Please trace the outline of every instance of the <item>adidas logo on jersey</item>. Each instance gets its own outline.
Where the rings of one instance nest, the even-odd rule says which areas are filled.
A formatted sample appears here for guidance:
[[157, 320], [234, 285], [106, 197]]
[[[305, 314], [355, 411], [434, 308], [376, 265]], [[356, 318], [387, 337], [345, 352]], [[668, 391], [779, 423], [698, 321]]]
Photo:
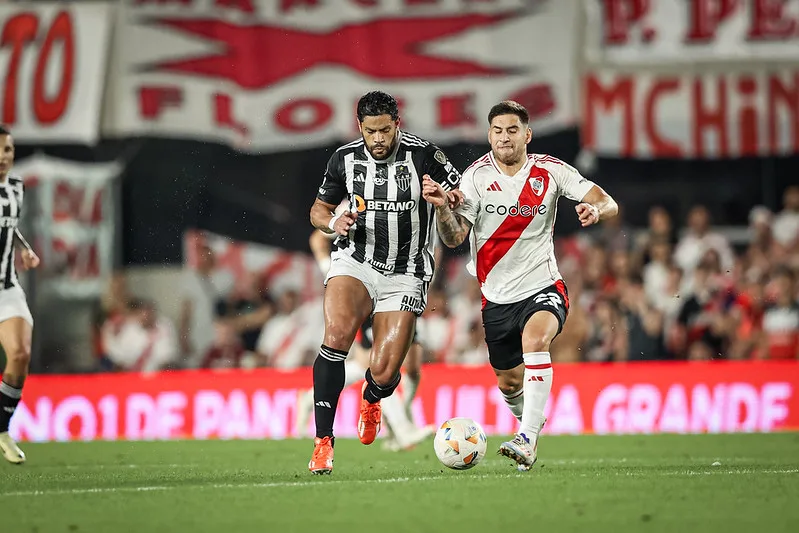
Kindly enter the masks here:
[[486, 190], [489, 191], [497, 191], [501, 192], [503, 190], [502, 189], [498, 182], [494, 181]]

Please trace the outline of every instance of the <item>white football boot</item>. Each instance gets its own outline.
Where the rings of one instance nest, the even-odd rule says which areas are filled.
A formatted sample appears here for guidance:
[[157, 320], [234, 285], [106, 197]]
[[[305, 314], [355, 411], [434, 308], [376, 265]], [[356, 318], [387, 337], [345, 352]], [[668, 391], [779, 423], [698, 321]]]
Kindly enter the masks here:
[[[535, 439], [535, 443], [531, 443], [529, 439], [523, 432], [515, 435], [513, 440], [502, 443], [497, 453], [515, 461], [517, 465], [517, 469], [521, 472], [529, 471], [533, 467], [537, 460], [537, 444], [538, 438]], [[548, 418], [544, 417], [539, 430], [539, 435]]]
[[11, 463], [16, 464], [21, 464], [26, 461], [26, 457], [24, 453], [17, 445], [15, 441], [11, 438], [8, 432], [0, 433], [0, 451], [5, 459]]

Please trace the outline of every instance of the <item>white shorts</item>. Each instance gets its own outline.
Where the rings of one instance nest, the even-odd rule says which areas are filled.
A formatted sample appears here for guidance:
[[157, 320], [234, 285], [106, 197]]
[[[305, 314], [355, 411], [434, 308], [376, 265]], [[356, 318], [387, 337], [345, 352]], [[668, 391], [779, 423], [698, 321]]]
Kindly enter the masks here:
[[28, 306], [25, 293], [20, 287], [15, 286], [9, 289], [0, 290], [0, 322], [17, 317], [22, 318], [28, 322], [33, 328], [33, 318]]
[[332, 277], [349, 276], [359, 280], [366, 288], [373, 302], [372, 313], [395, 311], [409, 311], [419, 316], [424, 312], [427, 302], [427, 291], [429, 283], [411, 275], [401, 274], [382, 274], [366, 264], [358, 262], [342, 251], [337, 251], [332, 254], [332, 260], [330, 268], [325, 279], [325, 286]]

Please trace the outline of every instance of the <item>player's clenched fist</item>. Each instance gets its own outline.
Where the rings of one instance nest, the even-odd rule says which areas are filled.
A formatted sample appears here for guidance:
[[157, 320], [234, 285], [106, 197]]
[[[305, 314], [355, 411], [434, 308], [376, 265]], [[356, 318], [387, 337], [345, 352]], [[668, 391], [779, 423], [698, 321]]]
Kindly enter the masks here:
[[356, 229], [356, 225], [358, 214], [347, 210], [340, 215], [334, 216], [331, 220], [329, 224], [330, 229], [332, 229], [334, 233], [345, 236], [348, 235], [349, 231]]
[[579, 203], [575, 208], [582, 226], [585, 227], [599, 222], [599, 213], [597, 208], [593, 205], [586, 203]]
[[425, 174], [423, 177], [422, 190], [422, 196], [426, 201], [436, 207], [441, 207], [449, 204], [449, 198], [447, 193], [439, 183], [431, 179], [429, 175]]

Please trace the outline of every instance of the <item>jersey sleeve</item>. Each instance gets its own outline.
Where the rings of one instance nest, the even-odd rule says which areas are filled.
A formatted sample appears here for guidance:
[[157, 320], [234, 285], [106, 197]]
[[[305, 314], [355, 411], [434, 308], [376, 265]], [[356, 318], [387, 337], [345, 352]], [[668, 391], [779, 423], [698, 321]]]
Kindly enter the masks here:
[[464, 203], [455, 210], [456, 214], [461, 215], [473, 225], [475, 224], [480, 208], [481, 197], [474, 182], [475, 174], [471, 169], [467, 169], [462, 178], [460, 189], [464, 197]]
[[450, 191], [459, 187], [461, 180], [461, 175], [448, 159], [442, 150], [432, 144], [424, 147], [424, 155], [422, 173], [430, 175], [431, 179], [441, 184], [446, 191]]
[[552, 173], [557, 183], [560, 194], [576, 202], [581, 202], [585, 196], [595, 184], [590, 180], [582, 176], [578, 170], [562, 161], [555, 163], [551, 163], [549, 168], [553, 170]]
[[337, 205], [346, 197], [347, 193], [345, 171], [340, 153], [337, 151], [329, 159], [322, 183], [318, 191], [317, 198], [325, 203]]

